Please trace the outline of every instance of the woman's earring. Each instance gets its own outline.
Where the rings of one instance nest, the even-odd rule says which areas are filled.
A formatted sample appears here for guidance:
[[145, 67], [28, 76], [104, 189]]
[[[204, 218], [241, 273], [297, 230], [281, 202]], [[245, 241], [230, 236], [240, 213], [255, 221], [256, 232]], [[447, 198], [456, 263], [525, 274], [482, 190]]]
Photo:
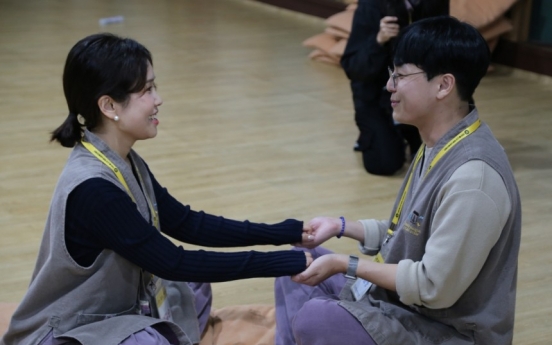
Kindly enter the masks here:
[[119, 118], [116, 114], [114, 117], [114, 121], [117, 121], [115, 122], [119, 121]]

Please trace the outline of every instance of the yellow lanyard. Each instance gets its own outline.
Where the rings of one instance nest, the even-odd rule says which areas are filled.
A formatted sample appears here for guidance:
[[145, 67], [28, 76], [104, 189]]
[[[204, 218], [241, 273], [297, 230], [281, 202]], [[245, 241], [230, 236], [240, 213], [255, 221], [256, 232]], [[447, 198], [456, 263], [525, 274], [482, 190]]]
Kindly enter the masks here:
[[[122, 184], [134, 203], [136, 203], [136, 200], [130, 190], [121, 172], [114, 163], [113, 163], [100, 151], [92, 144], [83, 140], [80, 141], [87, 150], [88, 150], [103, 163], [111, 169]], [[149, 198], [144, 188], [144, 193], [148, 206], [150, 210], [150, 214], [153, 219], [154, 226], [159, 230], [159, 222], [157, 214]], [[135, 169], [140, 181], [141, 187], [145, 188], [140, 172], [136, 169]]]
[[[394, 231], [399, 221], [404, 203], [409, 189], [413, 174], [416, 169], [418, 163], [423, 155], [425, 149], [425, 145], [422, 145], [417, 154], [414, 163], [398, 204], [389, 228], [388, 227], [386, 242], [394, 235]], [[478, 119], [464, 130], [458, 134], [443, 147], [434, 158], [428, 167], [424, 175], [424, 178], [444, 155], [457, 144], [478, 129], [482, 122]], [[374, 261], [383, 263], [383, 259], [380, 253], [374, 258]]]

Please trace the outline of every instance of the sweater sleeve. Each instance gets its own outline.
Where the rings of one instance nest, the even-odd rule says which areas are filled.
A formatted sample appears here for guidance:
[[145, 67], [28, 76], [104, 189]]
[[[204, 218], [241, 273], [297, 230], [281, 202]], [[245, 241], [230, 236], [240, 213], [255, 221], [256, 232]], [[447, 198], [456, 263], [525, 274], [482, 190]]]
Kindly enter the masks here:
[[275, 224], [254, 223], [247, 220], [243, 221], [237, 221], [192, 210], [189, 205], [184, 205], [170, 195], [166, 188], [161, 186], [150, 171], [151, 177], [157, 201], [162, 232], [182, 242], [211, 247], [231, 247], [257, 245], [281, 245], [302, 242], [303, 222], [291, 219]]
[[372, 0], [360, 0], [354, 14], [352, 28], [344, 53], [340, 61], [343, 68], [348, 78], [352, 81], [371, 81], [378, 79], [386, 69], [389, 60], [389, 56], [387, 44], [382, 47], [376, 40], [382, 16], [378, 1]]
[[421, 261], [403, 260], [398, 263], [398, 269], [396, 279], [397, 291], [402, 302], [408, 305], [414, 304], [434, 309], [449, 307], [455, 303], [477, 277], [491, 250], [496, 243], [510, 214], [511, 204], [506, 187], [500, 175], [485, 162], [476, 160], [464, 164], [456, 170], [440, 191], [441, 204], [436, 211], [431, 227], [431, 235], [426, 244], [425, 253]]
[[274, 277], [299, 273], [306, 268], [305, 253], [290, 250], [270, 252], [245, 251], [241, 252], [223, 253], [200, 250], [190, 251], [176, 245], [145, 220], [137, 211], [136, 206], [125, 192], [110, 182], [96, 177], [82, 183], [70, 193], [67, 208], [66, 239], [68, 250], [78, 263], [85, 266], [91, 265], [102, 250], [112, 250], [131, 262], [164, 279], [179, 281], [216, 282], [257, 277]]
[[385, 238], [387, 230], [389, 227], [389, 221], [383, 221], [372, 219], [368, 219], [364, 220], [358, 220], [362, 225], [364, 229], [364, 241], [361, 243], [359, 243], [359, 249], [363, 254], [368, 255], [374, 256], [378, 253]]

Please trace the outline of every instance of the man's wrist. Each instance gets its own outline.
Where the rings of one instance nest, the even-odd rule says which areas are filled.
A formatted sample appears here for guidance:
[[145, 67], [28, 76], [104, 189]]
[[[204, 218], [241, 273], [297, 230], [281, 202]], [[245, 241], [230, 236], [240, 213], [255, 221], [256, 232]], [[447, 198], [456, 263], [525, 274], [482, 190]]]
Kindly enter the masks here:
[[376, 37], [376, 42], [381, 46], [386, 45], [384, 44], [388, 41], [386, 39], [385, 41], [382, 34], [378, 33]]

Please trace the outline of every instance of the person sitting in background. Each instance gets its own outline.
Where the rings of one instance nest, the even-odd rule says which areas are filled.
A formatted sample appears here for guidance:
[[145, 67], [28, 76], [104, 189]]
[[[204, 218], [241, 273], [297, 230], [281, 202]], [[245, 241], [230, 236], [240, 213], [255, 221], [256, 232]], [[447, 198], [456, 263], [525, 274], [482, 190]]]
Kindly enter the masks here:
[[354, 147], [355, 151], [362, 152], [363, 164], [368, 173], [378, 175], [392, 175], [402, 168], [406, 160], [405, 139], [411, 155], [416, 153], [421, 143], [417, 129], [411, 125], [394, 122], [391, 115], [390, 94], [385, 88], [388, 68], [392, 63], [393, 48], [396, 36], [411, 23], [423, 18], [449, 14], [449, 0], [359, 0], [355, 11], [350, 35], [341, 61], [341, 65], [350, 81], [355, 112], [355, 121], [360, 133]]
[[277, 330], [276, 344], [326, 345], [337, 344], [393, 345], [400, 344], [444, 344], [448, 345], [479, 344], [512, 344], [514, 323], [518, 260], [521, 231], [521, 202], [516, 182], [506, 154], [488, 126], [480, 120], [478, 111], [469, 101], [490, 63], [490, 52], [487, 43], [475, 28], [452, 17], [445, 16], [424, 19], [410, 25], [401, 33], [387, 83], [395, 121], [415, 126], [419, 130], [423, 143], [407, 173], [388, 221], [370, 219], [347, 223], [345, 218], [317, 217], [309, 222], [314, 240], [307, 247], [317, 246], [334, 236], [358, 240], [361, 252], [373, 256], [373, 260], [332, 253], [320, 246], [310, 250], [315, 259], [306, 271], [292, 277], [277, 277], [275, 284]]
[[95, 34], [78, 41], [68, 54], [63, 75], [63, 87], [69, 110], [68, 118], [52, 133], [51, 139], [72, 150], [54, 192], [35, 268], [28, 291], [12, 317], [8, 331], [0, 341], [2, 345], [28, 344], [51, 345], [74, 344], [101, 345], [140, 345], [197, 344], [209, 317], [212, 295], [209, 283], [256, 277], [273, 277], [296, 274], [304, 270], [313, 261], [310, 254], [291, 250], [268, 252], [251, 251], [226, 253], [200, 250], [190, 251], [178, 246], [163, 234], [183, 242], [212, 247], [231, 247], [264, 244], [280, 245], [301, 242], [306, 236], [302, 222], [291, 219], [271, 225], [231, 220], [192, 210], [175, 199], [158, 182], [146, 163], [132, 148], [135, 142], [156, 137], [159, 123], [158, 112], [163, 100], [157, 94], [151, 53], [137, 41], [108, 34]]

